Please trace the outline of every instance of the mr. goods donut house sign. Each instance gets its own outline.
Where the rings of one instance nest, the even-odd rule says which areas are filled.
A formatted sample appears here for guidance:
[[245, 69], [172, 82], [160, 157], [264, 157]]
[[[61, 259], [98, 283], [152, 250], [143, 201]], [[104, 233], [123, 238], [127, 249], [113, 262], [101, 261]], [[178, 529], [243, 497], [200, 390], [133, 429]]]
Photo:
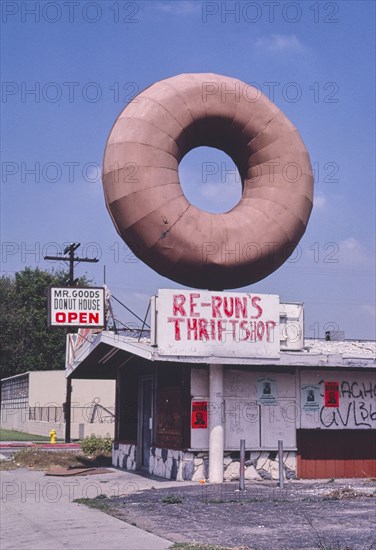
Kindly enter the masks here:
[[48, 294], [48, 301], [49, 305], [48, 309], [49, 315], [48, 320], [49, 326], [91, 327], [94, 328], [104, 327], [105, 321], [105, 293], [103, 287], [82, 287], [78, 288], [64, 287], [49, 287]]
[[214, 355], [219, 357], [248, 356], [275, 358], [279, 356], [280, 347], [279, 334], [279, 297], [275, 295], [266, 295], [246, 293], [176, 290], [162, 289], [154, 301], [153, 316], [156, 320], [153, 334], [160, 354], [171, 355], [188, 355], [201, 356]]

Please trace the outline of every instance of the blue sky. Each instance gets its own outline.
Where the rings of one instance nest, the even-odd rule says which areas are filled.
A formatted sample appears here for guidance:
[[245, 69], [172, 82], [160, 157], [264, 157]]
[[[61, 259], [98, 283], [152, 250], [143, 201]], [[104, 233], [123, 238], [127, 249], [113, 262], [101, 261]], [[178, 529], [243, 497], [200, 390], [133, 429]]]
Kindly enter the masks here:
[[[132, 257], [116, 233], [106, 209], [99, 175], [106, 139], [116, 117], [135, 94], [156, 81], [184, 72], [212, 72], [232, 76], [257, 86], [277, 104], [299, 130], [308, 149], [315, 172], [315, 204], [309, 225], [296, 253], [277, 272], [252, 287], [252, 291], [280, 294], [281, 300], [305, 302], [305, 332], [308, 337], [323, 337], [325, 329], [343, 329], [347, 338], [375, 338], [375, 159], [374, 155], [375, 85], [375, 3], [366, 1], [324, 2], [202, 2], [198, 1], [108, 2], [17, 2], [4, 0], [2, 4], [1, 197], [2, 274], [11, 274], [27, 266], [54, 267], [42, 259], [44, 253], [54, 254], [67, 242], [82, 242], [81, 254], [100, 255], [100, 263], [78, 266], [77, 274], [86, 272], [100, 285], [105, 264], [108, 283], [114, 294], [143, 316], [149, 297], [159, 288], [177, 287]], [[195, 205], [211, 211], [224, 211], [234, 206], [240, 195], [240, 182], [226, 172], [235, 168], [226, 154], [203, 147], [188, 154], [181, 164], [180, 173], [184, 191]], [[208, 167], [217, 166], [216, 174], [208, 174]]]

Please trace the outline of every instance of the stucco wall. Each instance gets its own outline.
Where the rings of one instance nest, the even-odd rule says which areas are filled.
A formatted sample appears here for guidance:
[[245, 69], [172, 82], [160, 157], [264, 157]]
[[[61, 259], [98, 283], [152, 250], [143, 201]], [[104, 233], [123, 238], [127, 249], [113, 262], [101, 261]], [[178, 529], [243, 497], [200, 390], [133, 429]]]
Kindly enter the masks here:
[[[49, 435], [50, 429], [56, 429], [58, 438], [63, 438], [65, 433], [64, 415], [62, 406], [66, 398], [66, 384], [65, 371], [31, 371], [29, 375], [29, 390], [28, 407], [19, 409], [15, 408], [2, 408], [1, 413], [1, 428], [10, 429], [37, 435]], [[97, 435], [114, 435], [114, 418], [109, 414], [114, 413], [115, 391], [115, 380], [72, 380], [71, 439], [81, 439], [93, 433]], [[100, 407], [105, 407], [110, 413], [105, 410]], [[1, 406], [6, 407], [5, 401]]]
[[[246, 439], [246, 448], [250, 450], [270, 451], [278, 449], [278, 440], [283, 439], [284, 449], [292, 451], [296, 449], [296, 429], [376, 429], [376, 372], [372, 370], [365, 371], [325, 369], [307, 370], [298, 370], [294, 373], [228, 369], [224, 371], [224, 407], [223, 411], [225, 422], [225, 450], [239, 450], [240, 439]], [[192, 401], [206, 400], [208, 404], [208, 414], [210, 418], [209, 387], [209, 370], [193, 368], [191, 376], [191, 387]], [[276, 403], [268, 406], [258, 404], [257, 382], [262, 376], [275, 380], [277, 397]], [[209, 428], [205, 429], [191, 429], [191, 449], [208, 450], [209, 438]], [[325, 407], [324, 390], [325, 382], [337, 382], [339, 389], [339, 407]], [[308, 410], [302, 400], [302, 388], [308, 385], [317, 388], [317, 409]]]
[[[49, 404], [60, 406], [65, 402], [66, 384], [65, 371], [31, 371], [29, 377], [29, 406], [34, 406], [38, 404], [41, 406], [45, 406]], [[105, 407], [113, 407], [115, 399], [115, 380], [79, 380], [74, 379], [72, 382], [72, 394], [71, 398], [73, 407], [84, 407], [95, 400]]]
[[[225, 420], [225, 450], [238, 450], [240, 446], [240, 439], [246, 439], [246, 449], [253, 450], [278, 450], [278, 439], [283, 439], [285, 450], [296, 450], [296, 426], [294, 413], [297, 396], [297, 387], [298, 381], [295, 374], [263, 371], [249, 371], [232, 369], [224, 371], [224, 408], [223, 412]], [[209, 390], [209, 374], [208, 369], [192, 369], [191, 380], [191, 387], [192, 401], [208, 400]], [[278, 396], [277, 404], [272, 406], [265, 406], [257, 404], [257, 381], [264, 377], [269, 377], [276, 381]], [[205, 429], [191, 429], [191, 449], [206, 450], [209, 445], [209, 428]], [[208, 413], [210, 418], [210, 402]]]

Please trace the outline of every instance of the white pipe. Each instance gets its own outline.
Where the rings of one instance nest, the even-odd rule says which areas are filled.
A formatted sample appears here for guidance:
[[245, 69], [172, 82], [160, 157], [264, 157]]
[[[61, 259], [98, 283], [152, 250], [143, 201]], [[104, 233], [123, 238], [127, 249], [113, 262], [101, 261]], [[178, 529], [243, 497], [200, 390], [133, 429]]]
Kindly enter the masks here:
[[211, 364], [209, 367], [209, 482], [214, 483], [222, 483], [224, 468], [223, 462], [224, 456], [224, 435], [223, 400], [223, 365]]

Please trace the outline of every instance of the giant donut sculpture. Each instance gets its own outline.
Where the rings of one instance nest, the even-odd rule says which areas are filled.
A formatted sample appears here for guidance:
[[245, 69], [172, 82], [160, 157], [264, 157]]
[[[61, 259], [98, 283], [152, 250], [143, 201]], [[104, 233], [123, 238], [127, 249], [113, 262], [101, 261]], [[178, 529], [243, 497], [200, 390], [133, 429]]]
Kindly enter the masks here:
[[[107, 207], [118, 232], [136, 256], [160, 274], [186, 286], [215, 290], [237, 288], [259, 281], [274, 271], [289, 258], [304, 233], [312, 209], [313, 179], [309, 155], [296, 128], [276, 106], [258, 90], [236, 79], [214, 74], [182, 74], [156, 83], [143, 91], [124, 109], [114, 124], [107, 142], [103, 165], [103, 182]], [[232, 158], [241, 175], [243, 191], [240, 201], [234, 208], [224, 214], [210, 214], [190, 204], [181, 188], [178, 171], [179, 162], [189, 151], [201, 145], [221, 149]]]

